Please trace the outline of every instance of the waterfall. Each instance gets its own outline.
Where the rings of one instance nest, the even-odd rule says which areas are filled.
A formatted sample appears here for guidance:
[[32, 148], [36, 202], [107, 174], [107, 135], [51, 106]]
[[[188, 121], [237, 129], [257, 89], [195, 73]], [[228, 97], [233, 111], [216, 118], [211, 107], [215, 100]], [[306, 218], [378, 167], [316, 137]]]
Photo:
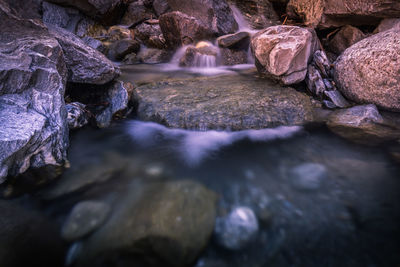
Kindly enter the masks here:
[[243, 32], [241, 31], [249, 32], [251, 35], [257, 32], [257, 30], [254, 30], [245, 18], [243, 14], [241, 12], [235, 5], [231, 4], [230, 7], [233, 13], [234, 18], [236, 21], [238, 25], [238, 32]]

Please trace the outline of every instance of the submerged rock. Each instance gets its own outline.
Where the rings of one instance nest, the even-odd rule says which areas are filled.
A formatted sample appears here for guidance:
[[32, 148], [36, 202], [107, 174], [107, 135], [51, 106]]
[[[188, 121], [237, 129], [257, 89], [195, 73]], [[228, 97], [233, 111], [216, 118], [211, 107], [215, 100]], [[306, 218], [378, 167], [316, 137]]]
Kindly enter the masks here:
[[305, 163], [295, 167], [289, 171], [289, 176], [290, 182], [292, 186], [299, 190], [307, 191], [311, 191], [316, 190], [320, 188], [323, 182], [323, 180], [327, 178], [328, 172], [325, 166], [321, 164], [313, 163]]
[[257, 69], [262, 73], [272, 78], [277, 80], [286, 85], [296, 84], [304, 80], [306, 76], [308, 63], [310, 62], [314, 53], [317, 49], [319, 43], [316, 34], [313, 30], [301, 28], [296, 26], [273, 26], [258, 32], [253, 38], [251, 42], [252, 50], [255, 58]]
[[387, 141], [391, 141], [400, 138], [400, 127], [395, 128], [395, 127], [387, 123], [385, 119], [381, 115], [375, 105], [365, 105], [363, 106], [358, 106], [347, 109], [339, 110], [330, 115], [327, 124], [329, 128], [335, 133], [354, 142], [368, 145], [381, 143]]
[[113, 80], [120, 74], [120, 69], [116, 66], [102, 54], [98, 51], [88, 46], [74, 34], [61, 28], [49, 25], [48, 26], [50, 31], [60, 44], [63, 49], [65, 60], [68, 70], [68, 81], [76, 83], [104, 84]]
[[111, 210], [110, 206], [106, 203], [95, 201], [83, 201], [76, 204], [73, 208], [70, 214], [64, 224], [61, 232], [64, 239], [68, 241], [74, 241], [83, 238], [97, 229], [105, 222]]
[[309, 97], [291, 88], [286, 88], [265, 79], [256, 79], [251, 75], [230, 75], [232, 76], [206, 77], [149, 84], [136, 88], [134, 92], [134, 100], [138, 103], [137, 112], [139, 118], [148, 121], [155, 121], [173, 128], [202, 129], [229, 129], [233, 130], [252, 129], [259, 129], [283, 125], [300, 125], [313, 120], [313, 109]]
[[68, 145], [68, 127], [66, 121], [67, 115], [64, 102], [65, 85], [67, 73], [63, 58], [63, 53], [59, 44], [48, 32], [44, 25], [37, 21], [21, 19], [14, 14], [4, 2], [0, 1], [0, 26], [3, 30], [0, 39], [0, 178], [1, 184], [8, 175], [15, 176], [24, 172], [31, 167], [38, 168], [50, 165], [62, 165], [66, 159], [66, 152]]
[[349, 48], [336, 60], [334, 77], [339, 90], [349, 99], [359, 104], [369, 103], [374, 104], [381, 108], [391, 111], [400, 112], [400, 95], [399, 84], [400, 74], [398, 70], [398, 66], [400, 61], [400, 36], [398, 32], [394, 31], [386, 31], [364, 39]]
[[82, 252], [77, 266], [94, 266], [113, 265], [122, 259], [126, 265], [133, 266], [139, 265], [150, 266], [187, 266], [193, 263], [199, 254], [206, 246], [213, 231], [216, 211], [216, 195], [200, 184], [190, 181], [177, 181], [162, 183], [152, 183], [137, 187], [136, 192], [128, 195], [122, 199], [118, 208], [109, 219], [106, 224], [82, 243]]
[[223, 218], [218, 218], [216, 224], [215, 233], [219, 244], [223, 247], [227, 249], [234, 250], [238, 250], [243, 248], [248, 245], [256, 236], [258, 232], [259, 228], [257, 217], [251, 209], [247, 207], [237, 207], [231, 211], [227, 217]]

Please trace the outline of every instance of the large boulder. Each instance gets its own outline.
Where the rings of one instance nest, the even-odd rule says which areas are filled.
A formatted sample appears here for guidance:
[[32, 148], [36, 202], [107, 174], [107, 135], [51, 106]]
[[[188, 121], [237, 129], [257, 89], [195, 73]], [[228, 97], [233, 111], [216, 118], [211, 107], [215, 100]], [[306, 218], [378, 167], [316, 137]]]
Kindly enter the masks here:
[[199, 20], [203, 26], [216, 35], [223, 35], [233, 33], [238, 30], [238, 26], [234, 18], [232, 11], [228, 5], [225, 0], [168, 0], [169, 5], [173, 11], [179, 11], [186, 14]]
[[172, 48], [176, 48], [183, 45], [187, 45], [192, 43], [198, 41], [205, 39], [212, 39], [213, 33], [207, 28], [197, 19], [194, 17], [192, 17], [178, 11], [173, 11], [160, 16], [159, 21], [160, 27], [162, 31], [168, 47]]
[[44, 217], [44, 215], [21, 207], [8, 201], [0, 201], [0, 212], [2, 215], [0, 219], [0, 266], [14, 267], [29, 266], [47, 266], [60, 267], [64, 266], [65, 252], [66, 247], [61, 238], [57, 226]]
[[199, 184], [191, 181], [177, 181], [164, 183], [151, 183], [139, 187], [134, 194], [129, 194], [123, 199], [105, 225], [83, 242], [77, 266], [123, 266], [115, 264], [123, 262], [125, 266], [189, 266], [193, 264], [199, 254], [206, 246], [213, 231], [216, 212], [216, 194]]
[[255, 57], [256, 65], [259, 72], [279, 81], [286, 85], [299, 83], [305, 79], [307, 71], [307, 67], [315, 51], [318, 50], [319, 42], [315, 32], [310, 29], [301, 28], [296, 26], [273, 26], [258, 32], [253, 38], [251, 42], [252, 51]]
[[231, 48], [242, 49], [247, 50], [249, 46], [250, 42], [250, 34], [247, 32], [238, 32], [238, 33], [226, 35], [219, 37], [217, 40], [218, 45], [223, 48]]
[[119, 23], [124, 11], [126, 6], [124, 0], [106, 0], [108, 1], [102, 0], [46, 0], [50, 2], [57, 4], [76, 8], [81, 11], [85, 14], [99, 21], [104, 24], [110, 25]]
[[67, 115], [64, 102], [64, 96], [67, 71], [64, 61], [63, 52], [59, 44], [49, 33], [43, 24], [38, 21], [21, 19], [14, 14], [4, 2], [0, 1], [0, 26], [2, 30], [0, 37], [0, 172], [0, 184], [8, 175], [13, 176], [23, 173], [30, 167], [38, 168], [49, 165], [62, 165], [66, 159], [66, 152], [68, 145], [68, 127], [66, 121]]
[[348, 48], [337, 60], [335, 67], [334, 79], [340, 91], [349, 99], [357, 103], [371, 103], [388, 110], [400, 112], [400, 93], [399, 86], [400, 74], [399, 70], [400, 50], [400, 36], [398, 31], [386, 31], [365, 39]]
[[213, 77], [205, 77], [147, 84], [136, 88], [134, 92], [134, 100], [138, 104], [137, 111], [138, 119], [158, 122], [172, 128], [181, 128], [202, 130], [209, 129], [227, 129], [231, 130], [260, 129], [285, 125], [301, 125], [313, 120], [313, 109], [309, 97], [291, 88], [283, 87], [267, 79], [254, 79], [254, 72], [249, 75], [236, 75]]
[[102, 54], [98, 51], [86, 45], [82, 40], [72, 33], [62, 28], [51, 25], [47, 25], [51, 33], [57, 40], [60, 44], [64, 52], [65, 61], [68, 69], [68, 81], [76, 83], [104, 84], [113, 80], [120, 74], [120, 69], [116, 66]]
[[338, 27], [346, 25], [377, 25], [382, 18], [395, 18], [400, 16], [400, 2], [396, 0], [365, 0], [367, 1], [349, 0], [290, 0], [287, 7], [287, 12], [290, 17], [300, 19], [304, 22], [305, 25], [310, 27], [327, 28]]

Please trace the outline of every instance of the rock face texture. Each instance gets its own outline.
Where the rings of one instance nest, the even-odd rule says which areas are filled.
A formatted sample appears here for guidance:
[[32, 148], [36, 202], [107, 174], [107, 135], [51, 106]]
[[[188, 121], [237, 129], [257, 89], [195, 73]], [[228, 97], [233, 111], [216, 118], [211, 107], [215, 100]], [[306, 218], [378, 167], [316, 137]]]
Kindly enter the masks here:
[[233, 16], [232, 11], [228, 5], [225, 0], [168, 0], [169, 5], [173, 11], [179, 11], [188, 15], [194, 17], [200, 21], [208, 30], [212, 32], [216, 35], [223, 35], [236, 32], [238, 28], [238, 26]]
[[205, 39], [210, 39], [213, 35], [211, 31], [204, 26], [199, 20], [194, 17], [189, 16], [179, 11], [171, 12], [162, 15], [159, 19], [160, 27], [163, 33], [167, 46], [171, 48], [175, 48], [183, 45], [187, 45], [192, 43], [198, 41]]
[[355, 0], [290, 0], [287, 7], [287, 12], [290, 17], [301, 19], [306, 26], [312, 27], [325, 28], [338, 27], [346, 25], [365, 25], [378, 24], [381, 18], [395, 18], [400, 16], [400, 3], [396, 0], [367, 0], [363, 1]]
[[124, 204], [109, 219], [105, 225], [84, 241], [81, 254], [82, 257], [77, 266], [102, 266], [109, 265], [114, 266], [122, 260], [126, 266], [190, 266], [195, 260], [198, 255], [205, 247], [213, 231], [216, 212], [216, 194], [199, 184], [191, 181], [177, 181], [165, 183], [153, 183], [142, 186], [140, 191], [135, 194], [130, 194], [122, 200]]
[[57, 4], [66, 6], [73, 7], [81, 11], [85, 14], [100, 21], [105, 24], [118, 24], [121, 17], [125, 8], [124, 0], [106, 0], [108, 1], [102, 0], [50, 0], [48, 1]]
[[134, 1], [130, 3], [122, 19], [121, 23], [124, 25], [134, 26], [148, 19], [150, 19], [155, 16], [155, 15], [150, 8], [146, 7], [145, 2], [146, 1], [140, 0], [138, 1]]
[[279, 81], [286, 85], [295, 84], [304, 80], [307, 72], [307, 67], [314, 53], [320, 45], [315, 33], [313, 30], [301, 28], [296, 26], [273, 26], [259, 32], [254, 36], [251, 42], [252, 51], [255, 57], [256, 65], [259, 72]]
[[64, 102], [64, 94], [67, 71], [63, 58], [63, 52], [59, 44], [48, 32], [44, 25], [36, 21], [20, 19], [15, 15], [4, 2], [0, 1], [0, 25], [2, 32], [0, 39], [0, 136], [0, 184], [7, 175], [17, 175], [24, 172], [30, 167], [38, 168], [48, 165], [62, 165], [66, 157], [66, 151], [68, 144], [68, 127], [66, 121], [66, 112]]
[[334, 77], [340, 91], [349, 99], [357, 103], [371, 103], [376, 105], [381, 108], [391, 111], [400, 112], [400, 92], [399, 88], [400, 72], [399, 64], [400, 56], [400, 36], [398, 32], [394, 31], [386, 31], [365, 39], [348, 48], [338, 59], [336, 63]]
[[[213, 78], [207, 77], [150, 84], [135, 88], [134, 97], [138, 105], [137, 112], [139, 119], [147, 121], [155, 121], [172, 128], [201, 129], [228, 129], [232, 130], [259, 129], [284, 125], [299, 125], [313, 119], [312, 107], [309, 97], [290, 88], [282, 87], [268, 80], [261, 79], [257, 80], [252, 76], [222, 76]], [[231, 83], [226, 83], [228, 78]]]
[[104, 84], [113, 80], [120, 74], [120, 70], [114, 64], [98, 51], [88, 46], [79, 38], [67, 30], [51, 25], [47, 25], [51, 33], [57, 40], [60, 44], [64, 52], [65, 61], [68, 69], [68, 81], [76, 83]]
[[380, 24], [378, 26], [374, 31], [374, 33], [379, 33], [388, 30], [395, 30], [400, 31], [400, 19], [398, 18], [393, 18], [391, 19], [386, 19], [382, 20]]
[[355, 27], [349, 25], [345, 25], [347, 26], [342, 27], [338, 33], [336, 33], [332, 40], [329, 43], [328, 48], [333, 52], [339, 55], [343, 52], [349, 47], [365, 38], [366, 36], [362, 31]]

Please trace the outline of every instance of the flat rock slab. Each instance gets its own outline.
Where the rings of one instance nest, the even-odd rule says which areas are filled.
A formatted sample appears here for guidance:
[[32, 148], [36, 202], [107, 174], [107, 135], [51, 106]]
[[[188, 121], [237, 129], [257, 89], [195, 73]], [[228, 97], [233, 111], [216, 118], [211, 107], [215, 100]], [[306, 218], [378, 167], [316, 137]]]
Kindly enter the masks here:
[[306, 95], [288, 87], [283, 87], [269, 80], [258, 79], [251, 75], [229, 75], [175, 80], [146, 84], [135, 89], [134, 96], [137, 106], [137, 114], [140, 120], [153, 121], [160, 123], [172, 128], [181, 128], [201, 130], [212, 129], [227, 130], [259, 129], [284, 125], [300, 125], [313, 120], [313, 110], [310, 98]]

